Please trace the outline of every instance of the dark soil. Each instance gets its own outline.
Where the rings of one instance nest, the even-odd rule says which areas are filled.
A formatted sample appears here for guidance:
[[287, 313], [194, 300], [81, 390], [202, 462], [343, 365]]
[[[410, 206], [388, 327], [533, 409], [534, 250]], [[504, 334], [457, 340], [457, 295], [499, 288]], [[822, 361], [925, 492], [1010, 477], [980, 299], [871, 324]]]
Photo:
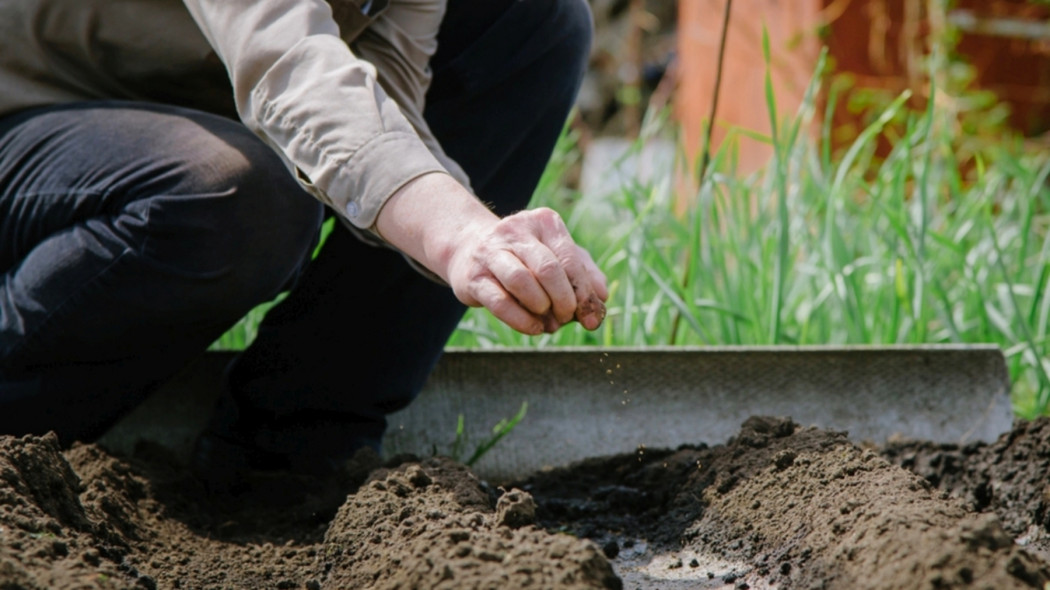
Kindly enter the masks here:
[[[861, 448], [847, 441], [846, 434], [801, 427], [785, 419], [750, 418], [726, 445], [686, 447], [674, 451], [639, 449], [637, 455], [595, 460], [542, 474], [518, 485], [535, 496], [540, 524], [593, 539], [615, 558], [628, 588], [932, 588], [1049, 588], [1050, 574], [1047, 546], [1050, 470], [1050, 419], [1021, 423], [994, 445], [972, 445], [963, 449], [917, 443], [894, 443], [883, 452]], [[890, 462], [903, 458], [908, 466], [937, 464], [944, 473], [922, 470], [923, 478]], [[929, 479], [933, 479], [949, 486], [938, 490]]]
[[1050, 589], [1050, 419], [1018, 424], [995, 444], [955, 447], [901, 441], [876, 450], [852, 445], [842, 433], [800, 427], [786, 419], [751, 418], [726, 445], [639, 450], [636, 454], [590, 460], [494, 488], [451, 460], [399, 458], [383, 466], [373, 454], [361, 453], [337, 482], [283, 476], [257, 477], [250, 491], [234, 499], [217, 500], [162, 448], [143, 446], [131, 457], [115, 457], [93, 444], [62, 451], [53, 437], [0, 437], [0, 590], [23, 588], [421, 588], [735, 588], [995, 588]]

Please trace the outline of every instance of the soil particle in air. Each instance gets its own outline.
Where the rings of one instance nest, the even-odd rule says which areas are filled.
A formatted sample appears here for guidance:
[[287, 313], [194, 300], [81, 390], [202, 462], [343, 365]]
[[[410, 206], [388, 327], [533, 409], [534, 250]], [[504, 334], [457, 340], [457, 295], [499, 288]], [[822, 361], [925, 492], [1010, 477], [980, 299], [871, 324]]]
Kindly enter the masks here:
[[118, 457], [93, 444], [62, 450], [54, 437], [0, 437], [0, 589], [115, 588], [140, 590], [154, 588], [554, 588], [558, 589], [809, 588], [1047, 588], [1050, 578], [1046, 547], [1050, 501], [1050, 420], [1021, 422], [994, 444], [959, 447], [900, 441], [880, 449], [859, 448], [838, 432], [800, 427], [788, 419], [755, 417], [724, 445], [695, 446], [592, 459], [495, 488], [452, 460], [402, 457], [382, 465], [374, 454], [360, 453], [338, 481], [262, 475], [244, 496], [218, 501], [163, 449], [142, 445], [132, 457]]

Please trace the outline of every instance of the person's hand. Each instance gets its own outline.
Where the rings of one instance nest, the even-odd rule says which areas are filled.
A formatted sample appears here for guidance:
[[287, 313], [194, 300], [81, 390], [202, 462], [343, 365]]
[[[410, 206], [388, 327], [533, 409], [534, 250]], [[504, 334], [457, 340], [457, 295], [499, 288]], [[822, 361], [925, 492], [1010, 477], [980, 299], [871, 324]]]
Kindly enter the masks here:
[[598, 329], [605, 315], [604, 303], [608, 295], [604, 276], [588, 253], [574, 242], [559, 215], [553, 210], [542, 208], [516, 213], [493, 223], [480, 220], [479, 227], [468, 231], [448, 264], [448, 281], [460, 301], [471, 306], [483, 306], [512, 328], [527, 334], [552, 332], [576, 318], [588, 330]]
[[380, 235], [437, 274], [449, 284], [460, 301], [471, 306], [483, 306], [511, 327], [526, 334], [552, 332], [575, 319], [590, 331], [599, 327], [605, 315], [605, 301], [608, 296], [605, 278], [589, 254], [575, 243], [558, 214], [546, 208], [525, 211], [500, 219], [447, 174], [428, 174], [411, 181], [387, 201], [376, 222]]

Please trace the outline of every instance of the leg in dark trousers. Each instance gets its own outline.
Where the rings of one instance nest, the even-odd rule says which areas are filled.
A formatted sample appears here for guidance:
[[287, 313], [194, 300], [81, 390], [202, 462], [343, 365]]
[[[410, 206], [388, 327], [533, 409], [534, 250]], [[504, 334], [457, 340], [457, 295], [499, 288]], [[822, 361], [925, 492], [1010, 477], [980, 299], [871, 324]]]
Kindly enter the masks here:
[[[465, 310], [447, 287], [432, 282], [410, 268], [398, 253], [365, 245], [338, 226], [293, 293], [267, 315], [254, 344], [235, 362], [228, 374], [229, 395], [217, 414], [216, 427], [269, 452], [291, 456], [302, 468], [312, 461], [340, 460], [362, 446], [378, 447], [386, 425], [384, 415], [407, 406], [419, 392]], [[439, 51], [432, 61], [433, 80], [427, 99], [426, 120], [445, 150], [465, 169], [477, 194], [503, 216], [526, 207], [573, 104], [585, 67], [591, 41], [591, 16], [585, 0], [451, 0], [439, 36]]]
[[36, 109], [0, 119], [0, 434], [57, 432], [63, 443], [95, 438], [146, 395], [151, 388], [179, 370], [253, 306], [278, 294], [305, 266], [321, 220], [322, 207], [295, 183], [274, 153], [238, 122], [185, 109], [123, 102], [91, 102]]

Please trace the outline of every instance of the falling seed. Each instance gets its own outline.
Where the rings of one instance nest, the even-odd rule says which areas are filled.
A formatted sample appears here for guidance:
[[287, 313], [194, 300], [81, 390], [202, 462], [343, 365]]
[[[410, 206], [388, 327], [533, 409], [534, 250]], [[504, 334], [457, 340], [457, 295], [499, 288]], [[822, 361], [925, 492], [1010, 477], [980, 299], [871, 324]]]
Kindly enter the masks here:
[[611, 369], [607, 369], [606, 372], [606, 374], [612, 374], [613, 370]]
[[616, 366], [617, 369], [621, 368], [621, 367], [620, 363], [617, 363]]

